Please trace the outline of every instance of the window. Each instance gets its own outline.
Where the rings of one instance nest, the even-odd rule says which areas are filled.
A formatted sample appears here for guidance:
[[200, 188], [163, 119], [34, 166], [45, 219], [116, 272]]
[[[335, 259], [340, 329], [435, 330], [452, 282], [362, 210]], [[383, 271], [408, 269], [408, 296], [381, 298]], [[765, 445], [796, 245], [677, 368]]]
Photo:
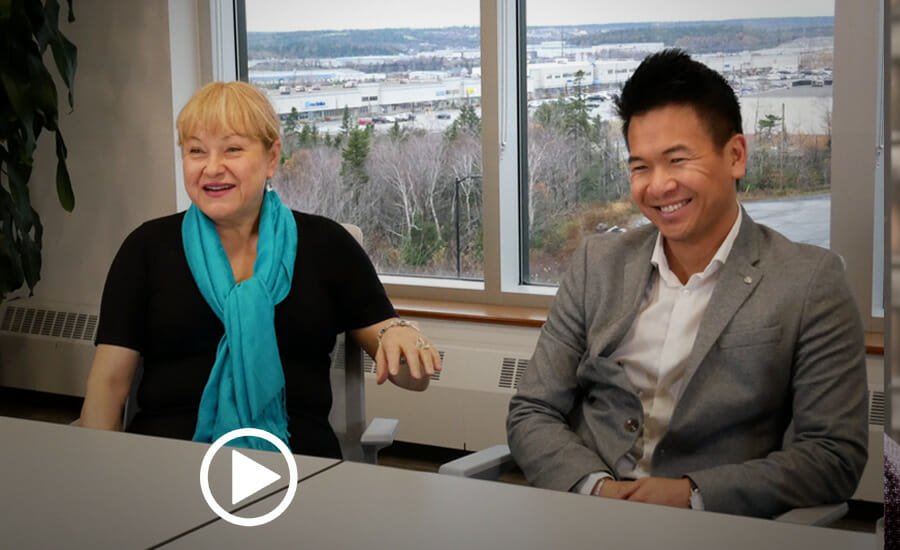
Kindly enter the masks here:
[[[613, 9], [601, 2], [587, 5], [577, 0], [528, 0], [523, 54], [530, 77], [519, 94], [527, 144], [520, 152], [527, 158], [520, 171], [523, 222], [522, 282], [557, 284], [578, 241], [587, 234], [626, 231], [648, 222], [631, 201], [626, 146], [612, 100], [645, 56], [668, 47], [679, 47], [726, 77], [741, 101], [743, 128], [751, 151], [746, 177], [740, 181], [739, 198], [751, 216], [797, 241], [829, 247], [831, 130], [834, 37], [833, 1], [823, 0], [801, 10], [710, 13], [709, 2], [681, 2], [677, 9]], [[736, 20], [750, 16], [775, 18]], [[553, 80], [552, 74], [561, 72], [563, 79]]]
[[451, 11], [434, 2], [393, 2], [390, 10], [372, 10], [372, 2], [344, 1], [341, 18], [317, 17], [307, 4], [288, 1], [246, 2], [247, 79], [266, 93], [282, 118], [283, 163], [272, 183], [288, 206], [361, 226], [367, 250], [380, 274], [482, 280], [482, 246], [480, 37], [477, 0], [454, 4]]
[[341, 1], [340, 15], [286, 0], [246, 2], [247, 65], [250, 81], [266, 89], [285, 121], [286, 153], [279, 187], [295, 207], [362, 225], [369, 252], [392, 296], [525, 305], [547, 305], [577, 239], [589, 232], [627, 230], [641, 219], [630, 203], [624, 144], [610, 99], [646, 54], [668, 46], [681, 46], [731, 80], [742, 101], [745, 132], [751, 144], [750, 174], [742, 181], [742, 198], [751, 215], [797, 240], [829, 246], [847, 259], [848, 273], [870, 330], [881, 328], [868, 314], [872, 288], [872, 211], [883, 203], [875, 200], [872, 139], [875, 134], [876, 64], [876, 7], [847, 0], [762, 1], [740, 4], [643, 0], [634, 3], [555, 0], [467, 0], [463, 3], [393, 2], [389, 11], [372, 2]]

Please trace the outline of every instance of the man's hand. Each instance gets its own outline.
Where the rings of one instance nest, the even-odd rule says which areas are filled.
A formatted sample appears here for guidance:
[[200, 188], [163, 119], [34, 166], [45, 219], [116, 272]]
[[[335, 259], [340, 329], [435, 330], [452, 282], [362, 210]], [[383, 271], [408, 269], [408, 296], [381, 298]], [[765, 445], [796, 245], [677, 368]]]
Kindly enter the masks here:
[[600, 489], [599, 496], [603, 497], [657, 504], [685, 508], [689, 508], [691, 490], [690, 483], [686, 478], [678, 479], [649, 477], [631, 481], [617, 481], [610, 479], [606, 479]]
[[627, 495], [630, 494], [631, 488], [635, 482], [631, 481], [617, 481], [610, 478], [607, 478], [601, 481], [603, 482], [597, 495], [601, 497], [617, 499], [627, 499]]

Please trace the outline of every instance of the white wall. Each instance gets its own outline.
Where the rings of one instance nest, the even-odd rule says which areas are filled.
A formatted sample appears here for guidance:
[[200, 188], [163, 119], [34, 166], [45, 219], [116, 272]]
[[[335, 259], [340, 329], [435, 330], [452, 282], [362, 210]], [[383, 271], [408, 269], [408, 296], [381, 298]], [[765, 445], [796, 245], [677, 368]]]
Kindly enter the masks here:
[[143, 221], [175, 211], [172, 113], [172, 89], [169, 40], [168, 4], [163, 1], [129, 1], [81, 0], [75, 3], [75, 23], [60, 22], [61, 28], [78, 48], [74, 112], [61, 114], [60, 125], [69, 150], [68, 164], [75, 195], [75, 210], [69, 215], [56, 202], [54, 134], [45, 134], [41, 140], [30, 187], [34, 204], [44, 223], [42, 279], [34, 292], [37, 300], [98, 305], [106, 273], [113, 257], [127, 233]]

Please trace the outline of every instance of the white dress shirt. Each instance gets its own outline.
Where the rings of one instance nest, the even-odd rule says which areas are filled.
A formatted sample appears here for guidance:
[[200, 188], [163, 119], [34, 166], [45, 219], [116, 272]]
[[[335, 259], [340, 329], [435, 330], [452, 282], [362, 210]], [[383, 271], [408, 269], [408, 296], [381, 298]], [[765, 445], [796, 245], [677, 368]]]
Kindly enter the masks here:
[[[651, 459], [655, 448], [667, 430], [675, 407], [688, 381], [685, 375], [686, 361], [693, 347], [703, 315], [714, 290], [720, 268], [727, 259], [737, 235], [742, 217], [740, 208], [735, 222], [714, 256], [702, 272], [693, 274], [684, 285], [670, 269], [664, 250], [662, 234], [658, 235], [650, 262], [655, 266], [634, 322], [610, 358], [623, 364], [627, 376], [637, 390], [642, 403], [644, 419], [641, 435], [634, 447], [614, 465], [617, 475], [621, 478], [635, 479], [651, 475]], [[589, 495], [597, 480], [611, 476], [603, 471], [585, 476], [575, 489], [579, 492]]]

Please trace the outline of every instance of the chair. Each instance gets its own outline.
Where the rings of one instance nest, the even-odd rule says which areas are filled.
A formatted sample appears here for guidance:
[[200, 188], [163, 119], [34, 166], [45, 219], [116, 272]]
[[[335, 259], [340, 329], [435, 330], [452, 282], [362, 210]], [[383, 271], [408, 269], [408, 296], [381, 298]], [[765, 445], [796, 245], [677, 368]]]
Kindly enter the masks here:
[[[500, 475], [516, 466], [508, 446], [504, 444], [487, 448], [444, 464], [439, 469], [439, 474], [490, 480], [497, 480]], [[837, 504], [796, 508], [773, 518], [780, 522], [793, 523], [816, 526], [827, 526], [843, 517], [848, 512], [848, 504], [845, 502]]]
[[[364, 362], [362, 348], [346, 333], [339, 336], [332, 353], [331, 384], [333, 405], [329, 417], [329, 422], [338, 437], [344, 459], [358, 462], [377, 463], [377, 455], [380, 450], [392, 444], [400, 421], [396, 419], [374, 418], [370, 425], [366, 428]], [[363, 237], [361, 229], [354, 224], [341, 224], [362, 245]]]
[[329, 421], [339, 440], [344, 459], [352, 461], [376, 464], [378, 451], [392, 444], [398, 427], [398, 419], [376, 418], [366, 428], [365, 399], [365, 382], [363, 372], [363, 351], [355, 341], [346, 333], [339, 336], [332, 354], [331, 381], [332, 397], [333, 401]]

